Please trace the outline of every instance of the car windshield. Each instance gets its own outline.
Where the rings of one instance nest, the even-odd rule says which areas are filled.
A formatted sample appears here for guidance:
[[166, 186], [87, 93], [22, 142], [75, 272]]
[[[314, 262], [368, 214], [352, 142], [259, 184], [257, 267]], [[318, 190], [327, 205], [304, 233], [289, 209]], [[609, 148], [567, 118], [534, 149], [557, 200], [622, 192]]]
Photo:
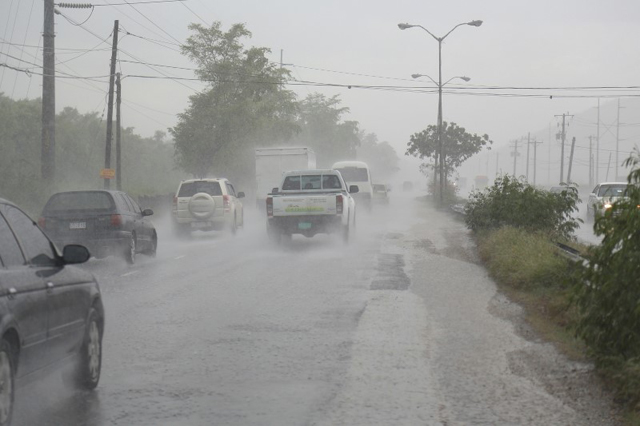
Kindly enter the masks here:
[[72, 210], [76, 211], [81, 210], [111, 210], [115, 207], [112, 198], [108, 193], [104, 192], [86, 191], [88, 192], [73, 192], [59, 193], [52, 196], [46, 205], [44, 211], [48, 212], [65, 211]]
[[616, 185], [602, 185], [598, 192], [598, 197], [623, 197], [625, 194], [627, 188], [627, 184], [620, 184]]
[[343, 168], [335, 169], [341, 172], [341, 174], [344, 180], [348, 182], [364, 182], [368, 181], [368, 174], [367, 169], [363, 168], [355, 167], [347, 167]]
[[206, 193], [212, 196], [218, 196], [222, 195], [220, 184], [218, 182], [206, 181], [195, 181], [191, 182], [184, 182], [181, 186], [177, 197], [191, 197], [198, 193]]

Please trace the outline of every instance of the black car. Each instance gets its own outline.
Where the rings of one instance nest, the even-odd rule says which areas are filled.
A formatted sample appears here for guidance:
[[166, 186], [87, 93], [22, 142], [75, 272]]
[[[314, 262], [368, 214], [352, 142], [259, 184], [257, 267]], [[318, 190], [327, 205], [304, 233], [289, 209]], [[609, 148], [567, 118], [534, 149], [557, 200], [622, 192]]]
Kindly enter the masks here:
[[102, 337], [104, 328], [104, 311], [98, 284], [93, 275], [70, 265], [84, 262], [89, 259], [89, 252], [85, 247], [76, 245], [65, 246], [61, 255], [55, 246], [32, 219], [16, 206], [0, 198], [0, 426], [8, 425], [11, 420], [15, 385], [26, 381], [42, 372], [65, 365], [65, 377], [73, 380], [74, 384], [81, 388], [92, 389], [96, 387], [100, 378]]
[[69, 244], [79, 244], [87, 247], [92, 255], [99, 258], [114, 254], [123, 256], [128, 263], [134, 264], [137, 252], [154, 256], [157, 248], [157, 234], [152, 222], [147, 218], [154, 213], [151, 209], [142, 210], [136, 202], [125, 192], [104, 190], [62, 192], [52, 195], [44, 207], [39, 224], [59, 247]]

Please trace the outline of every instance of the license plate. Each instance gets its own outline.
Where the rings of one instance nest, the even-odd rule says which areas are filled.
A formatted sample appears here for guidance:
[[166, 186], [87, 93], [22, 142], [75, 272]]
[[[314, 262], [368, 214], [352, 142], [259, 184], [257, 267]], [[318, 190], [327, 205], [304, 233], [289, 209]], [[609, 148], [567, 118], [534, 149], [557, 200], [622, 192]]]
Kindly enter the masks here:
[[86, 229], [86, 222], [70, 222], [69, 227], [69, 229]]
[[191, 225], [192, 228], [200, 228], [210, 226], [209, 222], [192, 222]]
[[298, 228], [301, 230], [306, 230], [311, 229], [312, 225], [311, 223], [307, 222], [301, 222], [299, 223], [298, 224]]

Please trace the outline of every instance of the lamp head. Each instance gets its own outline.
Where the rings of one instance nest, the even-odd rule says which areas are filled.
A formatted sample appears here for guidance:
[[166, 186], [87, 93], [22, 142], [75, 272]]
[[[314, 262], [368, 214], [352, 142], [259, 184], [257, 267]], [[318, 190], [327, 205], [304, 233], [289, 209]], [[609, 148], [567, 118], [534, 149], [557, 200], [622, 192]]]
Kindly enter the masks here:
[[414, 79], [421, 77], [423, 76], [420, 74], [413, 74], [410, 76]]
[[483, 21], [481, 20], [475, 20], [468, 23], [466, 24], [468, 25], [476, 27], [480, 27], [482, 25]]
[[465, 76], [462, 76], [460, 77], [463, 81], [468, 82], [470, 81], [470, 78]]
[[414, 27], [415, 26], [410, 24], [404, 23], [400, 23], [399, 25], [398, 23], [398, 28], [402, 30], [403, 30]]

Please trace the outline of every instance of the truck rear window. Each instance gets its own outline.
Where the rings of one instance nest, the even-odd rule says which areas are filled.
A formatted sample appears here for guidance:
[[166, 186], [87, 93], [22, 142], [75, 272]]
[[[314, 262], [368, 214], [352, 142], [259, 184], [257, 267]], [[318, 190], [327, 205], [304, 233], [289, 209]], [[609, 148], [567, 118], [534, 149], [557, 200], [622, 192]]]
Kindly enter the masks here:
[[212, 196], [221, 196], [222, 194], [221, 188], [219, 182], [201, 181], [196, 181], [192, 182], [186, 182], [182, 184], [178, 193], [178, 197], [191, 197], [196, 194], [204, 192]]
[[309, 190], [332, 189], [341, 189], [341, 183], [337, 175], [303, 175], [301, 176], [289, 176], [285, 178], [283, 185], [282, 190]]

